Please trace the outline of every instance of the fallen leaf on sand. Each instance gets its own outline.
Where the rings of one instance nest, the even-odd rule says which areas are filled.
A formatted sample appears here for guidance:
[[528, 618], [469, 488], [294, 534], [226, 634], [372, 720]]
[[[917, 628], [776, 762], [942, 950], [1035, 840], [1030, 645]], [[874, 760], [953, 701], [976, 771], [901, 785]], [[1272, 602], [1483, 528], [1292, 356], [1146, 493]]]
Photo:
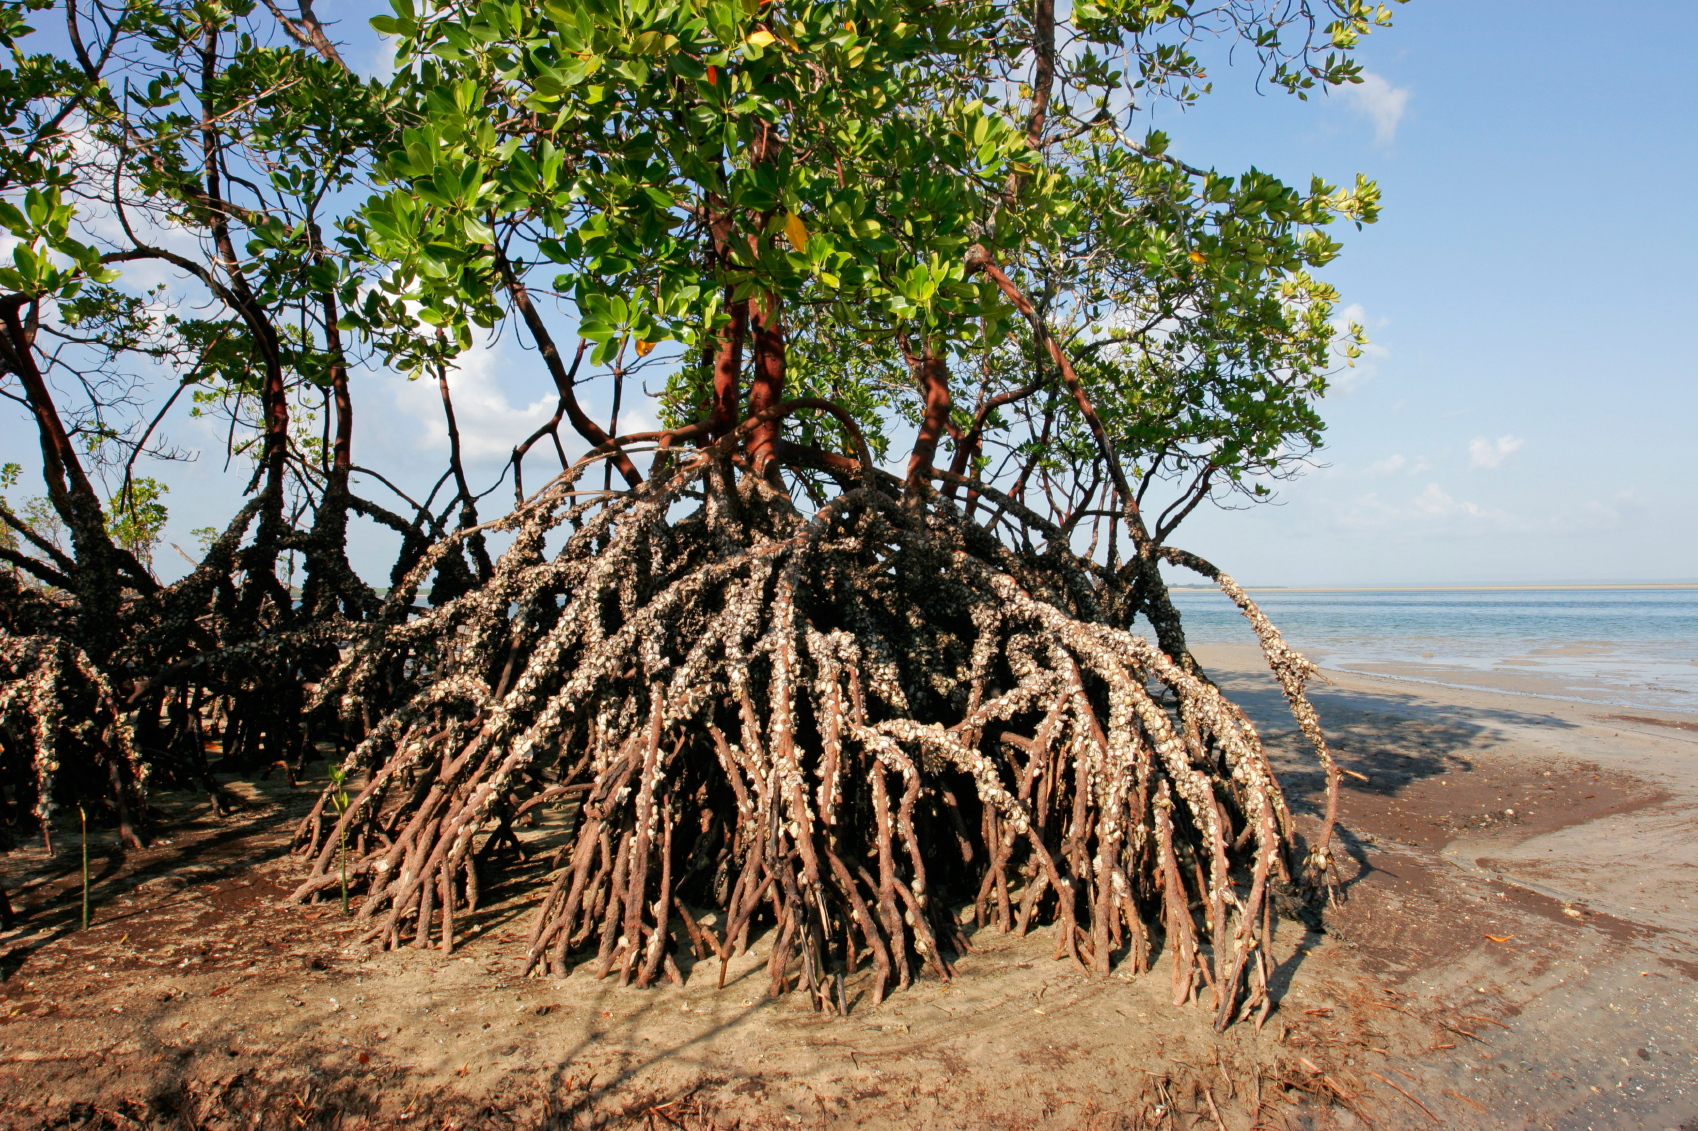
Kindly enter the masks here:
[[1515, 936], [1493, 936], [1488, 934], [1484, 936], [1489, 940], [1498, 943], [1504, 943], [1509, 941]]

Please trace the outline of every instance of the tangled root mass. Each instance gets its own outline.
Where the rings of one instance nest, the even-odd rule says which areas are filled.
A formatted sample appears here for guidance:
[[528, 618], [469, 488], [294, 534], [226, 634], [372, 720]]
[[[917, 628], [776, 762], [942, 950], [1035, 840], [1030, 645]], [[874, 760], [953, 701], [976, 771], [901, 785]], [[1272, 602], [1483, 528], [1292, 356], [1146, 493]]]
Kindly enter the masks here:
[[[1174, 1002], [1209, 995], [1217, 1025], [1270, 1008], [1268, 939], [1275, 887], [1324, 876], [1330, 822], [1306, 860], [1282, 791], [1249, 721], [1213, 684], [1103, 613], [1105, 575], [1059, 549], [1024, 553], [992, 538], [937, 494], [908, 500], [864, 482], [806, 515], [754, 475], [735, 486], [728, 466], [704, 455], [630, 493], [578, 492], [567, 475], [499, 523], [516, 537], [488, 583], [409, 621], [397, 617], [359, 642], [316, 691], [350, 719], [371, 703], [392, 704], [344, 762], [364, 783], [351, 797], [328, 789], [296, 838], [312, 869], [295, 898], [326, 898], [349, 876], [369, 942], [453, 948], [457, 922], [522, 854], [513, 824], [540, 806], [561, 806], [572, 816], [530, 928], [526, 972], [562, 975], [582, 965], [639, 986], [680, 975], [671, 951], [683, 942], [724, 971], [757, 929], [771, 928], [770, 992], [805, 988], [819, 1009], [846, 1012], [845, 977], [870, 966], [874, 1002], [927, 971], [948, 979], [968, 920], [1009, 932], [1053, 923], [1057, 956], [1101, 976], [1118, 963], [1145, 972], [1159, 944], [1172, 951]], [[1224, 574], [1220, 582], [1247, 612], [1300, 717], [1306, 667]], [[388, 599], [397, 608], [459, 543], [437, 545]], [[1313, 734], [1335, 796], [1336, 777], [1316, 727]], [[562, 551], [546, 556], [545, 539], [566, 533]], [[715, 908], [710, 927], [689, 909]]]

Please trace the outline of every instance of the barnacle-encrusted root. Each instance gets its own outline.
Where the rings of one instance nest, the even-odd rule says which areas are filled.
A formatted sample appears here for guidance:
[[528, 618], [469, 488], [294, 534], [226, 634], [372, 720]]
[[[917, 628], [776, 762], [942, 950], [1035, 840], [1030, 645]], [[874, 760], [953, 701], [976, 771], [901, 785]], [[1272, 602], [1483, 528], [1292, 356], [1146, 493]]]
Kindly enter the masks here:
[[[1100, 612], [1101, 575], [1059, 550], [1022, 554], [991, 538], [934, 494], [915, 500], [862, 483], [806, 515], [755, 476], [738, 485], [703, 455], [631, 492], [579, 501], [568, 475], [500, 522], [515, 538], [488, 583], [410, 620], [393, 618], [360, 640], [318, 688], [318, 702], [385, 705], [344, 767], [359, 785], [335, 825], [327, 801], [300, 828], [296, 846], [311, 862], [296, 899], [321, 899], [340, 883], [343, 850], [368, 940], [448, 948], [485, 890], [508, 874], [539, 885], [526, 952], [526, 973], [561, 975], [581, 964], [639, 986], [680, 976], [672, 954], [685, 948], [725, 969], [757, 928], [771, 929], [770, 992], [804, 988], [817, 1009], [846, 1009], [845, 979], [869, 969], [874, 1001], [926, 974], [950, 978], [966, 920], [1005, 931], [1053, 924], [1058, 955], [1095, 974], [1149, 968], [1158, 939], [1173, 955], [1175, 1001], [1208, 991], [1217, 1025], [1269, 1006], [1270, 888], [1290, 880], [1296, 841], [1289, 810], [1253, 727], [1214, 685]], [[548, 875], [537, 874], [515, 829], [550, 805], [567, 820]], [[1245, 604], [1296, 707], [1307, 670]], [[407, 602], [446, 544], [430, 550], [389, 600]]]
[[19, 747], [29, 749], [34, 759], [29, 778], [36, 798], [34, 809], [48, 852], [52, 851], [50, 831], [56, 782], [66, 758], [78, 758], [84, 777], [93, 772], [110, 783], [121, 843], [139, 849], [143, 845], [131, 825], [132, 806], [144, 798], [150, 769], [139, 753], [127, 717], [108, 678], [81, 649], [57, 634], [16, 635], [0, 627], [0, 727]]

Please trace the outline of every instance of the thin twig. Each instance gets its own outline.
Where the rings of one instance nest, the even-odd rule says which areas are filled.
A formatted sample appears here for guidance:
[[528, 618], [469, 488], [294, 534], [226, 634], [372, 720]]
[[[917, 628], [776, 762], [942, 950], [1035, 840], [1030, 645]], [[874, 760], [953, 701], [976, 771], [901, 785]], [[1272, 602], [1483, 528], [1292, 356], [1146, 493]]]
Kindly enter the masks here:
[[1440, 1123], [1439, 1118], [1425, 1105], [1402, 1087], [1377, 1073], [1370, 1070], [1369, 1074], [1395, 1090], [1426, 1113], [1435, 1123]]

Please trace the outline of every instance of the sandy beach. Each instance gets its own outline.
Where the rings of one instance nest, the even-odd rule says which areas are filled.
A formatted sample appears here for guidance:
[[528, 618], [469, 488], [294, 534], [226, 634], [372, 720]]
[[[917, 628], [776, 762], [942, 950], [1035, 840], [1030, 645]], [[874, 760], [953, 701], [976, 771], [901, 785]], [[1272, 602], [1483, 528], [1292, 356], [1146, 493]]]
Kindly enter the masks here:
[[[800, 997], [765, 999], [763, 947], [732, 963], [721, 991], [717, 958], [692, 964], [681, 946], [684, 986], [624, 991], [580, 973], [559, 981], [517, 979], [527, 899], [495, 893], [457, 951], [379, 954], [357, 944], [334, 903], [304, 910], [281, 903], [297, 867], [277, 831], [315, 792], [275, 780], [233, 784], [251, 807], [219, 822], [195, 798], [178, 798], [173, 844], [94, 863], [94, 927], [79, 932], [76, 862], [21, 848], [0, 859], [0, 871], [24, 921], [0, 939], [0, 1125], [11, 1127], [1090, 1127], [1642, 1129], [1698, 1125], [1698, 718], [1352, 673], [1330, 672], [1313, 697], [1350, 782], [1344, 798], [1341, 888], [1322, 931], [1282, 919], [1275, 940], [1282, 999], [1266, 1025], [1210, 1031], [1206, 1006], [1172, 1006], [1165, 960], [1140, 979], [1082, 977], [1057, 960], [1049, 929], [1022, 939], [979, 930], [950, 984], [928, 978], [877, 1007], [853, 984], [848, 1019], [820, 1017]], [[1280, 760], [1295, 809], [1312, 820], [1322, 781], [1251, 648], [1202, 647], [1200, 658], [1248, 712]]]

